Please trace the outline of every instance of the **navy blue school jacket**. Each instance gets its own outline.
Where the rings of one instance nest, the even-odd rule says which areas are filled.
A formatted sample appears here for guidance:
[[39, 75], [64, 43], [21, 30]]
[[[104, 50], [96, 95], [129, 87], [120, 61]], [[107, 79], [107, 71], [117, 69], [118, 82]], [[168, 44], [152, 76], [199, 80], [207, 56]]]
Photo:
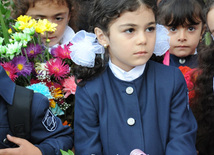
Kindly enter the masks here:
[[75, 155], [129, 155], [132, 150], [139, 149], [150, 155], [196, 155], [195, 141], [196, 139], [197, 123], [189, 107], [186, 83], [182, 74], [179, 69], [149, 61], [146, 65], [144, 73], [138, 78], [130, 82], [122, 81], [115, 77], [108, 66], [103, 74], [91, 81], [88, 81], [84, 87], [77, 87], [75, 98], [74, 142], [75, 148]]
[[196, 55], [190, 55], [186, 57], [181, 58], [174, 55], [170, 54], [170, 66], [174, 66], [176, 67], [183, 66], [187, 66], [191, 68], [196, 68], [198, 65], [198, 59], [197, 61], [198, 57], [197, 53]]
[[[49, 109], [49, 102], [46, 97], [39, 93], [34, 93], [32, 105], [31, 122], [31, 133], [30, 142], [36, 146], [40, 149], [43, 155], [61, 155], [60, 149], [67, 150], [72, 148], [73, 144], [72, 133], [72, 129], [68, 126], [63, 126], [61, 120], [53, 115]], [[15, 88], [15, 85], [7, 75], [2, 66], [0, 66], [0, 149], [13, 147], [12, 143], [8, 144], [4, 143], [4, 139], [5, 139], [7, 134], [14, 135], [10, 132], [7, 116], [7, 104], [12, 105]]]

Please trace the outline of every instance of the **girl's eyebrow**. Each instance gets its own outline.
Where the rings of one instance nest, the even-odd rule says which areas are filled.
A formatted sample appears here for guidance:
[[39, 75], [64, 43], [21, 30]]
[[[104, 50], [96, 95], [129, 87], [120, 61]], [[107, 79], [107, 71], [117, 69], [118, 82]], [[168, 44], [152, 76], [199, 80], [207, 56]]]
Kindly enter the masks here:
[[[44, 18], [48, 16], [44, 15], [37, 14], [35, 15], [31, 15], [33, 16], [40, 17]], [[66, 12], [63, 12], [55, 14], [52, 16], [58, 16], [66, 14]]]
[[[123, 24], [119, 26], [122, 27], [128, 27], [126, 26], [136, 27], [138, 25], [131, 23], [126, 23], [128, 24]], [[150, 22], [145, 26], [147, 26], [152, 25], [157, 23], [155, 22]]]

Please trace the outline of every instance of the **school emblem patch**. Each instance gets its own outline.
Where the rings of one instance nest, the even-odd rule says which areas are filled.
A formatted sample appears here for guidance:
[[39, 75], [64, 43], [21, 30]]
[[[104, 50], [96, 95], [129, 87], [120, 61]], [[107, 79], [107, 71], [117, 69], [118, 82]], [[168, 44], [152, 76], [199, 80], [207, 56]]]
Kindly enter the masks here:
[[55, 116], [54, 115], [51, 111], [52, 110], [48, 109], [45, 116], [42, 121], [43, 126], [49, 131], [51, 131], [49, 132], [55, 131], [56, 127], [57, 127], [56, 120]]

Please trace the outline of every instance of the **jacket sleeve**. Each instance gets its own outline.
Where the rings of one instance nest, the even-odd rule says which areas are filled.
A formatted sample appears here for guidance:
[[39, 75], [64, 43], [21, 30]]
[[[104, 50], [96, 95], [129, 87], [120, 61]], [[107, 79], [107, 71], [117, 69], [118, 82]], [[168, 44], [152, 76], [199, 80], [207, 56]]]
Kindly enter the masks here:
[[74, 119], [74, 134], [75, 154], [78, 155], [87, 155], [92, 154], [101, 155], [102, 153], [102, 145], [100, 140], [99, 125], [98, 112], [97, 112], [93, 102], [89, 95], [88, 95], [87, 91], [85, 87], [77, 87], [77, 89], [75, 95], [75, 110]]
[[182, 74], [180, 70], [175, 69], [174, 80], [174, 88], [173, 95], [170, 107], [170, 115], [169, 136], [169, 140], [166, 149], [166, 155], [179, 155], [183, 154], [188, 155], [197, 155], [195, 145], [197, 128], [197, 124], [193, 114], [190, 108], [189, 109], [188, 96], [188, 92], [187, 88], [186, 83]]
[[73, 141], [72, 130], [69, 126], [64, 126], [59, 118], [54, 116], [50, 110], [49, 107], [49, 101], [46, 97], [41, 94], [35, 92], [32, 105], [32, 113], [31, 118], [32, 122], [31, 127], [31, 143], [35, 144], [41, 151], [44, 155], [50, 154], [57, 155], [61, 155], [60, 150], [61, 149], [67, 151], [68, 149], [72, 149], [73, 145]]

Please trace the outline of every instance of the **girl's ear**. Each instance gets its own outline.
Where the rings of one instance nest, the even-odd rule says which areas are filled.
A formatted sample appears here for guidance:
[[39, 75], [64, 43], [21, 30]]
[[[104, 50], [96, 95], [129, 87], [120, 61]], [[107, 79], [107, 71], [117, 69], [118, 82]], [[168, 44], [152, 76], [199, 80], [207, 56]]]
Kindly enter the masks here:
[[108, 38], [100, 28], [96, 27], [94, 30], [95, 33], [97, 37], [99, 43], [104, 46], [105, 44], [105, 46], [108, 45]]

